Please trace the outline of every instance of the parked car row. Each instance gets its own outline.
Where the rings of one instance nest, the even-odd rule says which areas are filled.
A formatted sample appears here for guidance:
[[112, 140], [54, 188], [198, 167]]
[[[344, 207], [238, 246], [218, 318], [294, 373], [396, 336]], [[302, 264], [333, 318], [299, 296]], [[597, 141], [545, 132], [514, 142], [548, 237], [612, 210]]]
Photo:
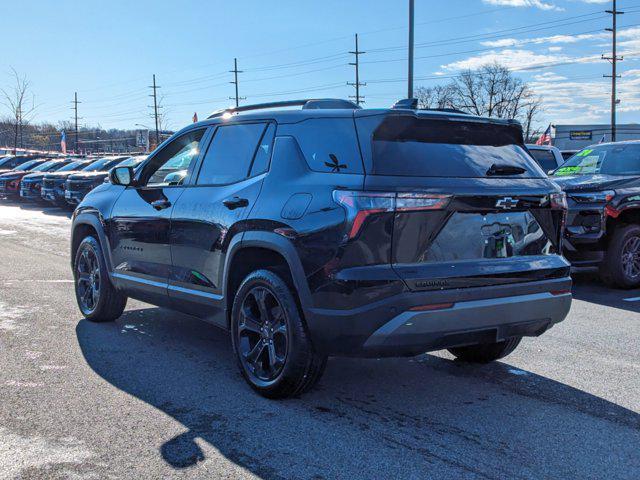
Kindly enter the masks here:
[[61, 206], [74, 206], [80, 203], [88, 192], [106, 180], [110, 169], [119, 165], [136, 167], [147, 157], [143, 156], [115, 156], [99, 158], [59, 157], [44, 156], [21, 156], [17, 155], [0, 158], [0, 197], [49, 202]]

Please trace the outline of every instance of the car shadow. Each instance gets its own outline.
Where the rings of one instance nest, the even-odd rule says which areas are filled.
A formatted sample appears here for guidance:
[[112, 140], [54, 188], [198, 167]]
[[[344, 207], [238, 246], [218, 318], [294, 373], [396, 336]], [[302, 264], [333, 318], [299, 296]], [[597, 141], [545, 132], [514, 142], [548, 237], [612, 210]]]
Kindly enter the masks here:
[[572, 273], [573, 285], [572, 294], [575, 299], [587, 302], [629, 311], [631, 312], [640, 313], [640, 289], [633, 289], [629, 290], [617, 289], [606, 286], [599, 278], [597, 272], [585, 271]]
[[67, 208], [62, 206], [56, 206], [44, 201], [23, 200], [10, 198], [6, 198], [2, 200], [2, 205], [18, 207], [22, 210], [29, 211], [39, 211], [46, 215], [61, 217], [71, 218], [73, 213], [73, 208], [71, 207]]
[[127, 310], [118, 322], [97, 325], [82, 319], [75, 328], [82, 353], [91, 368], [111, 385], [162, 411], [184, 426], [183, 433], [144, 447], [158, 449], [165, 463], [177, 470], [206, 469], [208, 445], [230, 461], [264, 479], [314, 478], [333, 478], [640, 478], [636, 447], [640, 444], [640, 415], [594, 395], [501, 362], [477, 367], [429, 354], [410, 359], [367, 360], [342, 358], [330, 359], [326, 373], [317, 388], [299, 398], [270, 402], [251, 391], [238, 373], [227, 333], [191, 317], [156, 308]]

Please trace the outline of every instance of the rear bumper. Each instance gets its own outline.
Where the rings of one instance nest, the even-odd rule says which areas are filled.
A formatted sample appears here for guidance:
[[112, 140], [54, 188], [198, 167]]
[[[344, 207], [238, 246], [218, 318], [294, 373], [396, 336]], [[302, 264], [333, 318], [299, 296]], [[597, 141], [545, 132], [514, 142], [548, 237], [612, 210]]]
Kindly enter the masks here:
[[[368, 357], [389, 356], [411, 356], [430, 351], [478, 343], [494, 342], [514, 336], [537, 336], [566, 317], [570, 308], [572, 296], [569, 292], [571, 288], [570, 276], [549, 280], [503, 285], [421, 292], [406, 292], [360, 308], [349, 310], [310, 309], [304, 313], [313, 342], [320, 351], [330, 355], [364, 356]], [[453, 304], [448, 308], [426, 311], [412, 311], [411, 308], [435, 304]]]
[[437, 349], [479, 343], [497, 342], [515, 336], [539, 336], [554, 324], [563, 320], [568, 314], [572, 298], [570, 293], [556, 295], [547, 292], [534, 294], [455, 303], [451, 308], [434, 311], [419, 312], [409, 311], [400, 314], [374, 332], [367, 340], [363, 347], [365, 351], [379, 355], [392, 354], [396, 351], [420, 352], [426, 349]]

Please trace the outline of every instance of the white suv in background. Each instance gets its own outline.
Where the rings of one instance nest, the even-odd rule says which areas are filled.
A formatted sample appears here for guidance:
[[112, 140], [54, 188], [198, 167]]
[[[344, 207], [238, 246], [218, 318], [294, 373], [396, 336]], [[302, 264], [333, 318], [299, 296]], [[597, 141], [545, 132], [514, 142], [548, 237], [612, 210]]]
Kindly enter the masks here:
[[554, 170], [564, 163], [564, 161], [562, 154], [558, 148], [553, 146], [544, 145], [526, 144], [527, 148], [535, 160], [547, 174], [550, 170]]

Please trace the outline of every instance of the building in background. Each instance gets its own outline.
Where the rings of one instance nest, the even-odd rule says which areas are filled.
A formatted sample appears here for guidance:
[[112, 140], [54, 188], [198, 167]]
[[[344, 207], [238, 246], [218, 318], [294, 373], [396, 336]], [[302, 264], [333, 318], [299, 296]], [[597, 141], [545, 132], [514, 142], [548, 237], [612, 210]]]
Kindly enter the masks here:
[[[551, 125], [551, 144], [563, 151], [568, 150], [579, 150], [590, 145], [611, 141], [611, 128], [609, 124], [601, 125]], [[640, 140], [640, 124], [618, 124], [616, 130], [616, 141], [633, 140]]]

